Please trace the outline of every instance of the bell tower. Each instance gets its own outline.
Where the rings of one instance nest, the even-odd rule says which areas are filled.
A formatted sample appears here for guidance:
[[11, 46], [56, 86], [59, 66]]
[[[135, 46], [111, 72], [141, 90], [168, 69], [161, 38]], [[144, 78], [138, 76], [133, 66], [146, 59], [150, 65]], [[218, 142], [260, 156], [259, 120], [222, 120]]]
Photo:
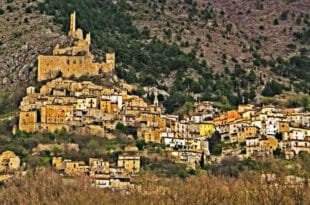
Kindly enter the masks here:
[[154, 100], [153, 105], [157, 107], [159, 106], [158, 96], [158, 92], [156, 90], [154, 93]]

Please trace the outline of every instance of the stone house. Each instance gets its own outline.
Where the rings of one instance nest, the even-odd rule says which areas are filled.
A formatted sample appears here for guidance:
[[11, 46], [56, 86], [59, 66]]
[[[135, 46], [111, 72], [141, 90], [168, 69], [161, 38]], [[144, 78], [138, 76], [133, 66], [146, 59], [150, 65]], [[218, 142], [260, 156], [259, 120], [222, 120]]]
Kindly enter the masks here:
[[4, 151], [0, 156], [0, 172], [7, 173], [18, 171], [20, 168], [21, 161], [19, 157], [15, 155], [15, 153], [11, 151]]
[[118, 167], [123, 167], [126, 172], [133, 174], [138, 173], [140, 170], [140, 157], [138, 156], [122, 155], [118, 157], [117, 164]]

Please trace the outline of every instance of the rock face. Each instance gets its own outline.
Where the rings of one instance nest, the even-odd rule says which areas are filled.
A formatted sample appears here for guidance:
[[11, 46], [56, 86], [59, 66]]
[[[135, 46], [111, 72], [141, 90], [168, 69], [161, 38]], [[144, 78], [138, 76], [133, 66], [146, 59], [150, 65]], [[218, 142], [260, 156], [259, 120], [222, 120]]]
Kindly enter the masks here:
[[51, 17], [39, 13], [33, 9], [37, 2], [27, 3], [29, 1], [19, 0], [15, 0], [10, 3], [4, 3], [0, 2], [0, 8], [3, 8], [4, 12], [0, 17], [0, 92], [4, 90], [14, 90], [14, 88], [22, 86], [25, 87], [34, 82], [36, 78], [37, 68], [37, 56], [40, 54], [48, 54], [57, 43], [62, 44], [67, 41], [67, 37], [61, 34], [60, 28], [54, 25]]

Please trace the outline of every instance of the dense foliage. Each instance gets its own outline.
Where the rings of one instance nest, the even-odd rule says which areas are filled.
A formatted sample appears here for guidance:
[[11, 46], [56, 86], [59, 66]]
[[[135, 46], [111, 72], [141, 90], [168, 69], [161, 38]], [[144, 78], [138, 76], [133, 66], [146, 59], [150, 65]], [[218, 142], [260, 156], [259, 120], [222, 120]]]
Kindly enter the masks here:
[[303, 50], [301, 50], [301, 54], [297, 56], [292, 57], [287, 61], [283, 60], [282, 58], [278, 58], [273, 67], [272, 70], [275, 73], [283, 76], [289, 79], [291, 79], [292, 84], [294, 85], [295, 91], [301, 91], [309, 95], [310, 91], [310, 60], [309, 55], [308, 57], [309, 51], [306, 49]]
[[265, 96], [271, 97], [277, 95], [282, 94], [282, 92], [283, 88], [281, 84], [274, 80], [271, 80], [273, 81], [267, 83], [263, 91], [262, 90], [262, 95]]
[[0, 92], [0, 116], [6, 116], [6, 115], [15, 111], [16, 111], [22, 98], [24, 95], [25, 89], [21, 86], [20, 88], [16, 89], [15, 89], [14, 93], [6, 92]]

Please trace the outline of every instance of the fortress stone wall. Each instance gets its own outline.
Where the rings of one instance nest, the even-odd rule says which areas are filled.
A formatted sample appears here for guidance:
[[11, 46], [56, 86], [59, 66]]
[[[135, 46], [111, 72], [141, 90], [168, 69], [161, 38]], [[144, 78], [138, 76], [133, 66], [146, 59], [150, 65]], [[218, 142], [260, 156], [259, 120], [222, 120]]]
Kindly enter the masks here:
[[65, 48], [61, 48], [57, 44], [53, 51], [53, 55], [48, 56], [44, 55], [39, 55], [38, 60], [38, 74], [37, 78], [39, 82], [40, 81], [56, 78], [58, 76], [62, 76], [66, 78], [73, 76], [78, 77], [85, 75], [91, 76], [98, 75], [102, 73], [111, 73], [115, 68], [115, 53], [106, 53], [106, 62], [98, 63], [94, 62], [94, 57], [89, 49], [91, 42], [90, 32], [88, 33], [84, 39], [83, 35], [83, 31], [80, 29], [76, 29], [76, 13], [74, 12], [71, 16], [70, 26], [70, 30], [68, 36], [74, 40], [73, 44]]

